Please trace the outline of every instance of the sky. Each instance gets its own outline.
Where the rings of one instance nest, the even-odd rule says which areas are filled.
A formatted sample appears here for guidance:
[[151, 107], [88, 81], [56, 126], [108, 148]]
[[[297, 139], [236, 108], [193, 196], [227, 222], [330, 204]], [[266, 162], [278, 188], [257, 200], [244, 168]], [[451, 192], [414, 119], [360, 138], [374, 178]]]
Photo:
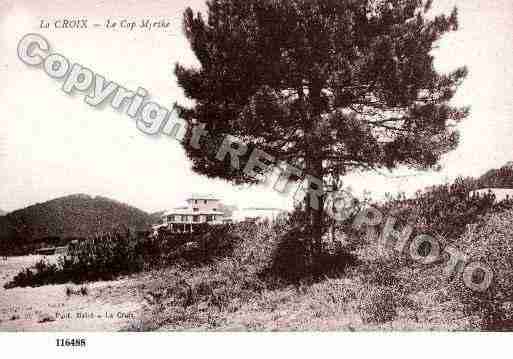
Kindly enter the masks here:
[[[188, 104], [173, 74], [174, 64], [198, 65], [181, 29], [181, 14], [188, 5], [195, 10], [205, 10], [204, 1], [196, 0], [141, 1], [57, 0], [2, 0], [0, 6], [0, 209], [10, 211], [61, 196], [78, 193], [106, 196], [151, 212], [177, 207], [190, 193], [212, 193], [227, 203], [243, 207], [259, 206], [289, 208], [292, 204], [292, 198], [281, 195], [266, 187], [236, 187], [224, 181], [209, 179], [193, 173], [179, 142], [166, 136], [150, 136], [139, 131], [131, 118], [109, 107], [95, 108], [83, 103], [84, 94], [67, 95], [60, 88], [63, 82], [50, 78], [42, 69], [29, 67], [18, 59], [16, 50], [19, 40], [27, 33], [41, 34], [49, 41], [51, 49], [125, 87], [134, 90], [140, 87], [147, 89], [153, 101], [170, 108], [175, 101]], [[459, 175], [478, 176], [491, 168], [497, 168], [512, 160], [513, 128], [512, 114], [513, 90], [513, 3], [509, 0], [438, 0], [435, 12], [448, 11], [456, 4], [459, 8], [460, 30], [444, 38], [434, 52], [437, 70], [447, 72], [463, 65], [468, 66], [470, 74], [453, 100], [453, 105], [471, 105], [471, 115], [459, 126], [461, 141], [459, 148], [442, 158], [443, 171], [422, 173], [401, 169], [396, 171], [349, 176], [345, 181], [357, 192], [368, 190], [375, 196], [401, 191], [411, 194], [418, 189], [452, 180]], [[137, 21], [148, 18], [168, 20], [172, 25], [167, 29], [142, 30], [90, 28], [86, 29], [40, 29], [40, 20], [85, 19], [92, 23], [104, 23], [107, 19]]]

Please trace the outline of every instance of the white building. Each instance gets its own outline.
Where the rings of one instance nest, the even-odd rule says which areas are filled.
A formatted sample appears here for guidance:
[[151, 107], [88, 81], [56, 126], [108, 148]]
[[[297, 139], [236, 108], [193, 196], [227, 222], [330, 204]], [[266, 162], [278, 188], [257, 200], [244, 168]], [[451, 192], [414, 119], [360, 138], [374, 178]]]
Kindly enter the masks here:
[[265, 220], [273, 221], [281, 214], [285, 213], [287, 212], [278, 208], [258, 207], [251, 207], [238, 210], [233, 213], [234, 221], [241, 222], [246, 221], [250, 221], [257, 222]]
[[229, 219], [225, 217], [224, 213], [221, 209], [221, 204], [220, 200], [210, 195], [205, 195], [193, 194], [186, 200], [187, 206], [176, 208], [165, 213], [161, 217], [161, 223], [152, 227], [157, 230], [163, 227], [175, 232], [193, 232], [195, 226], [206, 223], [213, 225], [226, 223]]

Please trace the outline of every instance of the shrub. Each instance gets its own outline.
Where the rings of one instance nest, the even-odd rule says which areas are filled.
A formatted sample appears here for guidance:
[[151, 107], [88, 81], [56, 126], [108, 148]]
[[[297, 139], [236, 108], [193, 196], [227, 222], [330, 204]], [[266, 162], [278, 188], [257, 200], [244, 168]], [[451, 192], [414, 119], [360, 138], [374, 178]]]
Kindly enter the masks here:
[[235, 247], [234, 250], [233, 258], [239, 261], [243, 264], [251, 267], [256, 271], [261, 271], [268, 267], [272, 261], [272, 256], [277, 244], [278, 239], [283, 232], [283, 226], [281, 222], [272, 223], [270, 222], [264, 222], [262, 223], [241, 223], [234, 226], [234, 233], [241, 239]]
[[4, 288], [9, 289], [9, 288], [18, 287], [37, 286], [44, 285], [52, 283], [56, 275], [59, 271], [58, 265], [54, 264], [51, 264], [45, 260], [41, 260], [36, 263], [33, 269], [29, 268], [22, 271], [15, 276], [12, 281], [4, 285]]
[[484, 216], [491, 212], [504, 211], [513, 207], [513, 202], [509, 199], [496, 203], [494, 193], [481, 194], [471, 193], [479, 187], [479, 183], [470, 178], [457, 178], [453, 184], [447, 184], [433, 187], [424, 193], [418, 192], [415, 198], [411, 199], [399, 198], [391, 200], [379, 207], [383, 213], [392, 214], [399, 219], [412, 217], [417, 220], [416, 229], [422, 233], [431, 233], [440, 235], [445, 238], [459, 238], [465, 231], [466, 225], [476, 223]]
[[180, 235], [161, 233], [158, 238], [134, 235], [129, 232], [123, 233], [117, 232], [92, 239], [84, 240], [70, 244], [67, 254], [60, 256], [57, 263], [51, 264], [45, 261], [38, 262], [33, 268], [27, 268], [14, 277], [12, 281], [6, 284], [5, 288], [32, 286], [39, 286], [54, 283], [65, 283], [69, 282], [80, 283], [101, 280], [110, 280], [121, 275], [127, 275], [139, 272], [146, 268], [152, 268], [179, 262], [195, 265], [210, 263], [219, 258], [224, 258], [231, 255], [240, 238], [233, 233], [231, 226], [217, 226], [205, 228], [193, 234]]
[[[478, 315], [481, 328], [485, 330], [513, 330], [513, 301], [513, 262], [513, 228], [511, 224], [513, 220], [513, 210], [502, 213], [492, 214], [484, 220], [474, 229], [469, 229], [461, 239], [460, 244], [464, 248], [470, 262], [479, 261], [487, 265], [493, 271], [493, 279], [490, 287], [484, 292], [475, 291], [467, 288], [463, 280], [459, 279], [452, 282], [452, 293], [464, 304], [467, 315]], [[472, 278], [477, 284], [483, 278]]]
[[98, 280], [109, 280], [119, 275], [135, 273], [143, 269], [144, 261], [139, 250], [144, 240], [131, 237], [129, 232], [125, 235], [117, 233], [97, 238], [83, 241], [70, 245], [67, 254], [59, 257], [57, 263], [50, 263], [45, 260], [37, 262], [33, 268], [27, 268], [14, 277], [12, 281], [3, 286], [7, 288], [33, 286], [40, 286], [50, 284], [57, 284], [69, 282], [79, 283]]
[[301, 279], [308, 275], [308, 271], [312, 264], [311, 252], [304, 235], [300, 228], [292, 228], [280, 237], [273, 254], [272, 264], [269, 269], [269, 273], [280, 278], [284, 279], [289, 282], [299, 283], [300, 279]]
[[323, 279], [327, 276], [337, 276], [343, 273], [348, 265], [355, 264], [356, 260], [340, 242], [334, 243], [330, 246], [323, 243], [320, 253], [315, 253], [311, 245], [311, 232], [306, 224], [305, 213], [301, 209], [297, 209], [292, 215], [275, 224], [272, 233], [274, 237], [272, 242], [271, 261], [262, 274], [266, 276], [272, 276], [282, 281], [286, 284], [292, 283], [297, 284], [304, 280], [316, 280]]
[[85, 286], [81, 286], [80, 288], [76, 289], [73, 288], [69, 286], [67, 286], [65, 291], [67, 296], [69, 297], [73, 295], [76, 295], [87, 296], [89, 292], [88, 288]]
[[391, 289], [386, 287], [374, 286], [367, 292], [365, 297], [361, 299], [360, 311], [362, 319], [365, 323], [373, 323], [382, 324], [394, 320], [397, 316], [397, 303], [398, 299], [396, 293]]
[[198, 264], [204, 264], [220, 258], [225, 258], [232, 255], [236, 244], [239, 240], [238, 236], [234, 235], [231, 226], [227, 225], [222, 226], [210, 226], [207, 231], [203, 231], [192, 237], [190, 243], [195, 243], [192, 245], [184, 246], [180, 251], [176, 253], [175, 258]]
[[143, 288], [146, 292], [145, 297], [152, 310], [147, 311], [139, 323], [127, 329], [129, 330], [154, 329], [163, 326], [176, 326], [182, 329], [188, 325], [195, 328], [202, 326], [213, 328], [220, 324], [219, 317], [221, 312], [234, 312], [238, 310], [241, 304], [247, 302], [266, 289], [265, 283], [260, 280], [255, 272], [250, 270], [250, 266], [241, 264], [239, 260], [232, 258], [225, 258], [200, 267], [195, 267], [188, 270], [178, 267], [172, 273], [168, 271], [161, 273], [157, 279], [148, 285], [144, 284]]

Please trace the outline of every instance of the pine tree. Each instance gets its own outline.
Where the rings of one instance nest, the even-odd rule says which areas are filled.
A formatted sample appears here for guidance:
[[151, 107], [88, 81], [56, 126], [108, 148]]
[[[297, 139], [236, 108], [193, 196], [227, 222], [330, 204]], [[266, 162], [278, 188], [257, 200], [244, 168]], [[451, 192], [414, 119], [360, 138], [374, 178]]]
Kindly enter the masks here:
[[[184, 146], [196, 172], [211, 177], [225, 179], [235, 183], [254, 183], [259, 180], [242, 171], [253, 147], [268, 153], [268, 162], [302, 164], [302, 176], [310, 175], [310, 186], [317, 189], [320, 185], [311, 178], [321, 179], [323, 188], [335, 188], [342, 177], [351, 172], [403, 166], [424, 170], [436, 167], [442, 155], [456, 147], [459, 137], [454, 125], [467, 116], [467, 108], [454, 108], [449, 103], [467, 73], [465, 66], [447, 74], [440, 74], [434, 69], [432, 50], [444, 34], [458, 29], [457, 8], [449, 15], [430, 16], [431, 0], [212, 0], [207, 2], [207, 18], [189, 8], [184, 13], [184, 32], [201, 66], [188, 68], [177, 63], [175, 73], [186, 96], [196, 103], [192, 108], [180, 107], [182, 117], [191, 123], [203, 123], [208, 134], [201, 146], [191, 144], [192, 130], [188, 133]], [[230, 166], [229, 155], [221, 162], [216, 157], [217, 150], [226, 134], [242, 139], [249, 149], [241, 159], [240, 169]], [[305, 198], [313, 242], [319, 249], [323, 228], [323, 197], [316, 198], [308, 194]]]

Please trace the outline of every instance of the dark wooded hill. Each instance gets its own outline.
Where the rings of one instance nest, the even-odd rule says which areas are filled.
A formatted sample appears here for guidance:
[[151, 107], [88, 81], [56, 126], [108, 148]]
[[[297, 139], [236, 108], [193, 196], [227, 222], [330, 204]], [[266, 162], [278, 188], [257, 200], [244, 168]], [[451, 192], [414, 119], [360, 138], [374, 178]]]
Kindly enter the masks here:
[[0, 218], [0, 247], [4, 249], [9, 248], [9, 251], [26, 252], [42, 246], [64, 244], [68, 241], [75, 238], [88, 238], [103, 233], [118, 229], [125, 230], [129, 228], [135, 230], [147, 230], [152, 223], [151, 215], [141, 210], [123, 203], [107, 198], [98, 196], [94, 197], [82, 194], [78, 194], [59, 198], [27, 207], [23, 209], [14, 211]]

